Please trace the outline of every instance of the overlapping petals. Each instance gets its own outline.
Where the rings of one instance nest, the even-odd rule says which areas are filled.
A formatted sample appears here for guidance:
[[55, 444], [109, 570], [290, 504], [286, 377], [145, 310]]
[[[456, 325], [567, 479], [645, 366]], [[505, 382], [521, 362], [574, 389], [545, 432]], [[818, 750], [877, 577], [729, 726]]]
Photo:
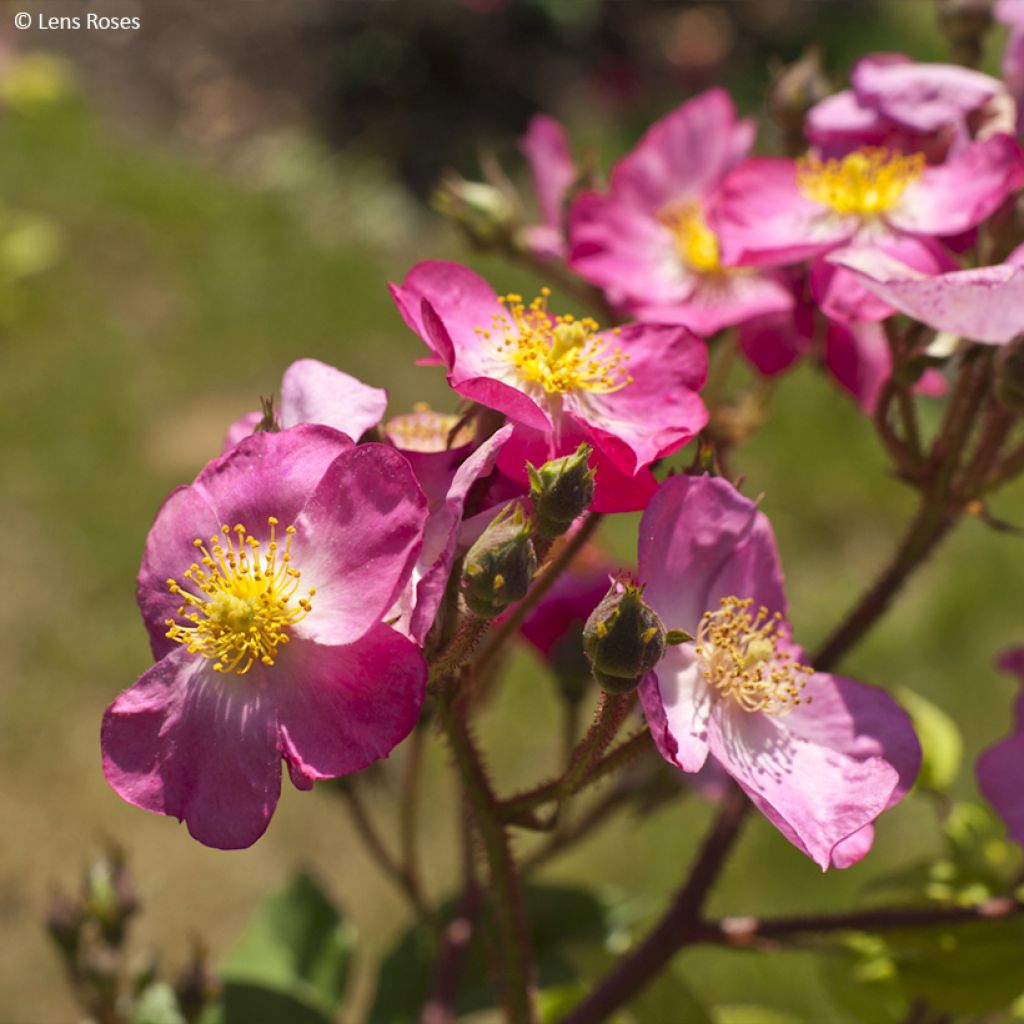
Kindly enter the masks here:
[[[696, 640], [674, 647], [641, 686], [641, 699], [662, 756], [687, 772], [699, 771], [710, 753], [784, 835], [823, 867], [845, 865], [867, 852], [872, 821], [905, 792], [917, 771], [921, 752], [907, 716], [884, 692], [833, 676], [800, 668], [802, 653], [790, 640], [778, 557], [770, 525], [754, 504], [719, 479], [679, 477], [664, 482], [645, 513], [640, 530], [639, 575], [646, 585], [646, 598], [669, 628], [687, 630]], [[729, 673], [729, 666], [748, 673], [744, 678]]]
[[706, 223], [705, 212], [721, 179], [747, 153], [755, 134], [751, 121], [738, 119], [730, 97], [721, 89], [713, 89], [677, 108], [652, 126], [635, 148], [613, 168], [609, 193], [586, 192], [573, 204], [570, 220], [571, 262], [575, 271], [604, 290], [610, 302], [643, 320], [682, 324], [702, 334], [712, 334], [724, 326], [791, 306], [790, 294], [776, 274], [722, 265], [716, 239]]
[[530, 165], [535, 193], [542, 217], [542, 223], [525, 228], [526, 245], [535, 255], [543, 259], [552, 259], [564, 257], [566, 250], [563, 209], [564, 203], [570, 188], [578, 178], [578, 172], [571, 155], [565, 130], [559, 122], [547, 115], [539, 114], [532, 118], [524, 135], [519, 141], [519, 146]]
[[1020, 246], [1001, 264], [928, 276], [880, 252], [844, 252], [833, 254], [829, 259], [858, 275], [868, 290], [896, 309], [937, 330], [948, 332], [973, 341], [991, 344], [1005, 344], [1024, 332], [1024, 246]]
[[[520, 454], [536, 462], [573, 451], [582, 440], [594, 445], [599, 468], [594, 508], [603, 511], [637, 509], [645, 496], [633, 484], [651, 462], [680, 448], [704, 426], [708, 415], [697, 393], [706, 378], [707, 360], [704, 344], [683, 327], [660, 324], [637, 324], [600, 332], [582, 322], [560, 323], [539, 304], [523, 313], [524, 321], [510, 311], [517, 297], [503, 304], [482, 278], [458, 264], [433, 261], [416, 265], [401, 286], [392, 286], [392, 293], [405, 321], [447, 366], [449, 384], [462, 396], [504, 413], [517, 427], [498, 464], [515, 479], [526, 480]], [[601, 473], [602, 460], [615, 471]]]
[[422, 701], [427, 668], [417, 645], [381, 621], [408, 580], [423, 542], [427, 503], [404, 457], [382, 445], [358, 446], [330, 427], [302, 425], [281, 432], [253, 434], [206, 467], [191, 486], [177, 489], [161, 509], [149, 537], [138, 582], [140, 606], [159, 662], [107, 709], [102, 730], [104, 773], [115, 790], [130, 803], [186, 821], [192, 835], [208, 845], [227, 848], [247, 847], [264, 832], [277, 802], [282, 758], [297, 786], [308, 788], [314, 780], [357, 771], [385, 755], [412, 729]]

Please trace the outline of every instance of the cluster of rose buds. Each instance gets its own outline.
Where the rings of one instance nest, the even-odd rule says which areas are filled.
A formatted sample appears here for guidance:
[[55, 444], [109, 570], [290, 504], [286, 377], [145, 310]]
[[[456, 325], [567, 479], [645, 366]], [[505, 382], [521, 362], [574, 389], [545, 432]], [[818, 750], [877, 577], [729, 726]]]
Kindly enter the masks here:
[[[498, 903], [516, 904], [516, 872], [503, 837], [511, 826], [537, 827], [539, 808], [563, 801], [617, 764], [613, 740], [638, 703], [647, 725], [623, 746], [646, 744], [679, 773], [715, 772], [821, 868], [850, 866], [870, 852], [876, 819], [910, 791], [922, 754], [910, 717], [890, 693], [829, 671], [881, 614], [904, 580], [963, 514], [986, 516], [986, 495], [1024, 469], [1020, 431], [1024, 273], [1017, 194], [1024, 180], [1013, 83], [892, 53], [866, 56], [852, 69], [849, 88], [827, 96], [816, 78], [800, 108], [809, 149], [799, 157], [750, 157], [756, 130], [720, 88], [690, 99], [654, 124], [602, 183], [577, 171], [564, 130], [548, 116], [535, 118], [521, 144], [532, 169], [542, 223], [521, 224], [522, 202], [487, 184], [447, 180], [439, 203], [480, 244], [506, 253], [593, 305], [593, 316], [566, 312], [546, 285], [533, 298], [499, 293], [468, 267], [434, 260], [418, 264], [391, 291], [399, 314], [446, 377], [459, 412], [418, 410], [386, 419], [386, 394], [318, 361], [300, 360], [284, 373], [279, 404], [231, 425], [222, 453], [166, 500], [148, 534], [137, 592], [156, 662], [108, 708], [102, 727], [103, 769], [114, 790], [136, 806], [181, 819], [203, 844], [244, 848], [264, 833], [279, 797], [282, 762], [297, 788], [364, 770], [405, 740], [430, 701], [464, 783]], [[767, 517], [728, 475], [728, 448], [742, 439], [737, 398], [705, 389], [709, 363], [736, 348], [763, 377], [775, 377], [800, 358], [817, 360], [871, 417], [900, 478], [920, 493], [920, 512], [894, 563], [815, 657], [792, 637], [775, 538]], [[569, 703], [580, 704], [592, 679], [601, 691], [593, 728], [572, 748], [564, 777], [517, 800], [497, 797], [469, 726], [481, 680], [493, 685], [500, 651], [520, 631], [551, 663]], [[982, 757], [981, 787], [1023, 840], [1020, 735]], [[514, 909], [495, 913], [510, 1017], [530, 1021], [530, 971]], [[587, 545], [603, 515], [641, 511], [635, 570], [613, 572]], [[917, 418], [919, 403], [933, 402], [941, 426], [929, 433]]]

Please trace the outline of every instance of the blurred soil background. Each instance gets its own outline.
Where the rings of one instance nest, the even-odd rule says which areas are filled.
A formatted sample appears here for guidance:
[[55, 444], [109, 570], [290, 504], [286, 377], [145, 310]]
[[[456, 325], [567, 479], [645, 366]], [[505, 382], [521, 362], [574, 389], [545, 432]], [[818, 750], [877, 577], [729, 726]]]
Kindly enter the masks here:
[[[284, 884], [297, 864], [312, 865], [361, 932], [353, 1022], [374, 986], [373, 961], [408, 924], [404, 907], [375, 872], [331, 794], [285, 792], [267, 836], [249, 851], [225, 854], [200, 847], [177, 823], [127, 807], [105, 785], [99, 767], [98, 726], [104, 706], [150, 664], [132, 587], [144, 539], [160, 500], [219, 452], [225, 427], [273, 391], [291, 360], [313, 355], [390, 391], [392, 414], [421, 399], [452, 409], [439, 372], [413, 365], [422, 348], [398, 318], [385, 288], [421, 257], [466, 258], [503, 290], [535, 287], [522, 273], [471, 255], [424, 201], [446, 166], [476, 177], [481, 145], [492, 145], [509, 171], [526, 183], [513, 142], [535, 110], [551, 111], [607, 166], [657, 116], [709, 84], [728, 84], [744, 110], [761, 116], [771, 70], [818, 40], [838, 81], [859, 53], [897, 48], [924, 60], [946, 57], [930, 0], [714, 3], [590, 0], [324, 0], [65, 4], [34, 0], [32, 10], [141, 16], [139, 33], [15, 33], [10, 19], [27, 4], [0, 5], [0, 306], [0, 478], [6, 538], [0, 624], [6, 662], [0, 698], [0, 1024], [64, 1024], [77, 1018], [42, 925], [53, 884], [71, 885], [104, 836], [122, 842], [138, 875], [144, 908], [136, 945], [177, 964], [198, 934], [216, 956], [226, 950], [260, 896]], [[824, 376], [804, 366], [780, 383], [771, 420], [736, 460], [750, 494], [762, 493], [782, 546], [797, 637], [810, 647], [829, 630], [887, 556], [912, 508], [912, 496], [888, 474], [867, 422]], [[1022, 579], [1013, 540], [968, 521], [844, 668], [878, 685], [916, 687], [956, 718], [970, 753], [957, 791], [973, 793], [970, 756], [1007, 730], [1012, 687], [990, 667], [995, 650], [1024, 638]], [[859, 867], [823, 876], [763, 821], [753, 822], [713, 901], [716, 912], [806, 911], [854, 904], [871, 880], [934, 849], [934, 816], [913, 800], [883, 819], [875, 852]], [[544, 877], [617, 888], [652, 918], [680, 878], [710, 811], [694, 797], [625, 827], [621, 821], [548, 869]], [[707, 1002], [769, 1003], [813, 1023], [848, 1019], [829, 999], [813, 955], [758, 957], [698, 949], [681, 960], [682, 974]], [[523, 651], [483, 726], [506, 788], [559, 761], [557, 705], [541, 665]], [[447, 891], [459, 860], [447, 836], [456, 813], [442, 751], [432, 743], [424, 805], [430, 891]], [[402, 749], [375, 773], [375, 807], [389, 822]], [[636, 517], [626, 517], [603, 534], [620, 558], [630, 560]], [[996, 503], [1005, 518], [1024, 517], [1020, 487]], [[987, 66], [995, 67], [1000, 34], [993, 33]]]

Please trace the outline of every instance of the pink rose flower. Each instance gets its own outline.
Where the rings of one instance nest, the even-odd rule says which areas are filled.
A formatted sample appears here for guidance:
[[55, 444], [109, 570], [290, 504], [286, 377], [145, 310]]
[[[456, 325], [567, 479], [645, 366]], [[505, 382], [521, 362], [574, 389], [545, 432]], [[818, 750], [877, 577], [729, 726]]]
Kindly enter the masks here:
[[404, 457], [381, 444], [356, 447], [347, 436], [323, 426], [298, 426], [282, 432], [254, 434], [208, 465], [191, 485], [177, 488], [162, 506], [148, 537], [138, 580], [138, 599], [157, 663], [107, 708], [102, 728], [103, 769], [109, 783], [128, 803], [185, 821], [191, 834], [206, 845], [227, 849], [248, 847], [265, 831], [279, 796], [282, 758], [296, 787], [308, 790], [315, 780], [354, 773], [384, 756], [413, 729], [423, 698], [427, 666], [416, 644], [381, 621], [408, 579], [422, 543], [427, 504]]
[[939, 166], [926, 166], [922, 154], [905, 154], [883, 148], [861, 148], [840, 159], [824, 160], [813, 152], [797, 161], [779, 158], [754, 158], [743, 163], [724, 180], [711, 220], [719, 233], [724, 254], [733, 262], [758, 264], [795, 262], [844, 246], [877, 248], [894, 239], [906, 247], [916, 242], [925, 253], [931, 239], [960, 234], [987, 218], [1024, 180], [1024, 158], [1016, 141], [1007, 135], [997, 135], [983, 142], [974, 143]]
[[526, 247], [541, 259], [563, 259], [566, 254], [566, 248], [563, 206], [569, 190], [580, 175], [572, 159], [565, 130], [558, 121], [544, 114], [537, 114], [531, 119], [527, 131], [519, 141], [519, 147], [530, 164], [535, 193], [542, 218], [542, 224], [528, 226], [524, 232]]
[[1017, 104], [1017, 124], [1018, 134], [1024, 127], [1024, 0], [997, 0], [994, 12], [996, 19], [1009, 26], [1010, 30], [1003, 55], [1002, 66], [1003, 76], [1007, 87]]
[[574, 451], [583, 440], [593, 446], [597, 480], [593, 509], [600, 511], [627, 511], [642, 508], [655, 487], [649, 464], [686, 444], [707, 422], [707, 412], [697, 392], [706, 378], [707, 356], [704, 344], [683, 327], [663, 324], [635, 324], [603, 331], [589, 318], [556, 317], [548, 311], [546, 293], [528, 305], [517, 295], [500, 299], [482, 278], [459, 264], [431, 260], [415, 266], [402, 285], [392, 285], [392, 292], [403, 318], [447, 368], [449, 385], [465, 398], [504, 413], [516, 428], [500, 454], [498, 467], [516, 481], [526, 482], [525, 459], [535, 464]]
[[776, 273], [729, 266], [722, 261], [717, 238], [704, 216], [721, 179], [748, 152], [755, 133], [751, 120], [737, 120], [732, 100], [723, 90], [713, 89], [681, 105], [649, 129], [634, 150], [614, 165], [609, 193], [587, 192], [576, 200], [570, 212], [571, 265], [581, 276], [601, 287], [612, 304], [643, 320], [682, 324], [703, 335], [759, 314], [789, 308], [790, 293]]
[[860, 58], [850, 75], [852, 89], [840, 92], [816, 104], [806, 115], [806, 138], [825, 155], [839, 158], [862, 146], [882, 146], [905, 152], [924, 152], [930, 160], [941, 160], [949, 150], [964, 146], [977, 128], [982, 138], [996, 130], [1012, 131], [1013, 104], [1001, 82], [985, 74], [955, 65], [917, 62], [900, 53], [877, 53]]
[[698, 772], [710, 754], [741, 786], [755, 805], [790, 841], [822, 867], [848, 865], [868, 852], [871, 822], [907, 792], [920, 766], [920, 748], [907, 715], [884, 691], [814, 670], [805, 664], [802, 650], [791, 641], [777, 550], [768, 519], [723, 479], [679, 476], [666, 481], [649, 504], [640, 526], [639, 575], [646, 585], [645, 597], [669, 629], [686, 630], [694, 639], [672, 648], [641, 685], [640, 696], [657, 746], [666, 760], [687, 772]]
[[[464, 508], [471, 486], [492, 472], [501, 447], [509, 438], [512, 429], [502, 429], [475, 447], [471, 431], [450, 439], [449, 434], [457, 425], [458, 417], [425, 410], [393, 418], [384, 425], [385, 438], [405, 455], [427, 500], [429, 513], [422, 548], [406, 586], [388, 618], [396, 628], [422, 644], [437, 614], [457, 547]], [[286, 429], [301, 423], [315, 423], [332, 427], [354, 439], [380, 424], [387, 404], [387, 392], [369, 386], [335, 368], [310, 358], [292, 363], [282, 378], [279, 412], [280, 425]], [[263, 416], [254, 412], [239, 419], [229, 428], [224, 451], [252, 432]]]
[[846, 251], [832, 254], [827, 258], [860, 278], [866, 288], [895, 309], [939, 331], [945, 331], [973, 341], [991, 344], [1005, 344], [1024, 332], [1024, 245], [1021, 245], [1001, 264], [928, 276], [882, 253], [863, 251]]
[[[1021, 783], [1024, 772], [1024, 688], [1016, 700], [1014, 729], [1012, 735], [984, 751], [976, 763], [976, 773], [980, 791], [1005, 821], [1010, 838], [1024, 845], [1024, 787]], [[996, 663], [1001, 670], [1016, 675], [1024, 687], [1024, 648], [1017, 647], [1003, 652]]]

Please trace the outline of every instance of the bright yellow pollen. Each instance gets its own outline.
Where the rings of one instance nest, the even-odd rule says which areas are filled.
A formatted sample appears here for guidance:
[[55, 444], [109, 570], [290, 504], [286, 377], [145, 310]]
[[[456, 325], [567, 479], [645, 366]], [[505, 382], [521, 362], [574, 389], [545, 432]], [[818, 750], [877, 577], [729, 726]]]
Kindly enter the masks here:
[[873, 216], [886, 212], [894, 206], [908, 186], [920, 177], [925, 165], [924, 155], [919, 153], [907, 155], [891, 151], [883, 147], [862, 147], [843, 158], [824, 161], [814, 154], [808, 154], [797, 161], [797, 185], [801, 192], [808, 198], [826, 205], [843, 215]]
[[795, 661], [792, 655], [780, 645], [779, 623], [782, 616], [763, 607], [751, 615], [752, 600], [728, 597], [721, 600], [719, 610], [705, 613], [698, 628], [695, 651], [701, 663], [706, 684], [721, 695], [735, 700], [745, 711], [782, 715], [802, 703], [809, 703], [813, 698], [802, 696], [802, 692], [813, 669]]
[[[520, 378], [527, 384], [538, 384], [547, 394], [564, 394], [576, 391], [586, 391], [605, 394], [619, 391], [634, 381], [623, 368], [630, 356], [617, 347], [611, 348], [608, 340], [595, 337], [600, 327], [591, 317], [577, 319], [570, 315], [552, 317], [546, 308], [550, 290], [544, 287], [540, 296], [527, 305], [519, 295], [511, 294], [498, 299], [506, 312], [494, 315], [490, 328], [477, 327], [476, 332], [486, 342], [492, 343], [497, 353], [515, 367]], [[617, 335], [620, 331], [616, 328], [611, 332]]]
[[708, 226], [700, 203], [694, 202], [666, 210], [659, 217], [662, 223], [672, 231], [679, 258], [688, 269], [699, 273], [716, 273], [722, 271], [718, 237]]
[[196, 592], [186, 589], [173, 579], [166, 581], [170, 592], [183, 600], [177, 614], [191, 625], [166, 620], [168, 638], [187, 646], [188, 651], [214, 661], [214, 670], [244, 676], [257, 661], [272, 666], [279, 646], [289, 641], [288, 629], [309, 614], [314, 588], [303, 598], [296, 598], [301, 572], [291, 566], [290, 546], [296, 528], [289, 525], [284, 550], [280, 553], [276, 535], [277, 518], [269, 516], [270, 537], [265, 554], [260, 552], [261, 542], [247, 533], [245, 527], [222, 525], [220, 534], [211, 538], [208, 545], [198, 538], [193, 543], [202, 557], [182, 573]]

